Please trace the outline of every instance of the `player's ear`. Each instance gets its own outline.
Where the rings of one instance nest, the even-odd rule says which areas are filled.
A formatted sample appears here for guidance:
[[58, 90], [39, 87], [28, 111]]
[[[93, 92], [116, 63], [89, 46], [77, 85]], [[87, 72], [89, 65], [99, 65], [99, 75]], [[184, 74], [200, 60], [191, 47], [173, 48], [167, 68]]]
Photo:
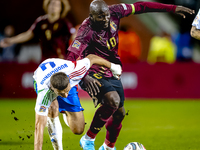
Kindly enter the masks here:
[[89, 14], [89, 16], [90, 20], [94, 21], [93, 15], [91, 14]]

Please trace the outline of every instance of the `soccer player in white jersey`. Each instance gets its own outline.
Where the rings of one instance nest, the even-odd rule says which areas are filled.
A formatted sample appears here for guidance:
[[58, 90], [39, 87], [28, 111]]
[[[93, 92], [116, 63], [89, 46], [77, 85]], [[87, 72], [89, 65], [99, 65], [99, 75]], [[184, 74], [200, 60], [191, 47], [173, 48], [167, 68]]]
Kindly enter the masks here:
[[[47, 112], [50, 106], [57, 108], [58, 103], [57, 101], [57, 97], [60, 97], [59, 107], [59, 111], [63, 112], [64, 116], [64, 120], [74, 134], [79, 134], [83, 133], [85, 124], [83, 112], [78, 96], [75, 101], [75, 98], [71, 99], [70, 96], [74, 96], [69, 93], [69, 92], [72, 87], [77, 85], [81, 80], [84, 76], [89, 68], [94, 64], [95, 64], [109, 68], [112, 71], [113, 75], [117, 77], [121, 75], [121, 66], [111, 63], [104, 59], [96, 55], [90, 54], [85, 58], [81, 60], [75, 61], [71, 61], [55, 58], [47, 59], [41, 63], [34, 73], [33, 77], [34, 79], [34, 87], [37, 94], [37, 98], [35, 108], [36, 115], [35, 120], [35, 131], [34, 146], [34, 150], [41, 150], [43, 142], [43, 132], [47, 121], [51, 121], [51, 140], [55, 142], [54, 149], [62, 150], [62, 140], [63, 139], [59, 139], [60, 135], [58, 134], [62, 134], [62, 127], [54, 129], [55, 124], [50, 120], [47, 119], [48, 114], [53, 112]], [[57, 113], [54, 112], [55, 116], [51, 119], [58, 119], [58, 113], [59, 115], [58, 109], [50, 109], [53, 111], [57, 111]], [[61, 145], [59, 148], [58, 145]]]
[[191, 32], [191, 36], [196, 39], [199, 40], [200, 40], [200, 8], [198, 12], [198, 13], [195, 18], [192, 24]]

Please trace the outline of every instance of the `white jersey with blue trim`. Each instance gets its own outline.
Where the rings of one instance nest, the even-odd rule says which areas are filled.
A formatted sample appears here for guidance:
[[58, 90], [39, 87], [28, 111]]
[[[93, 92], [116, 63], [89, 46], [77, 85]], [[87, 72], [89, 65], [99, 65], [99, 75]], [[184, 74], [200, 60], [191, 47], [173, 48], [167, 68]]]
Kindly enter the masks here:
[[200, 29], [200, 8], [198, 12], [198, 13], [195, 18], [192, 24], [192, 26], [194, 26], [198, 29]]
[[70, 83], [71, 87], [72, 87], [78, 84], [84, 76], [87, 71], [90, 67], [90, 60], [87, 58], [80, 60], [74, 62], [57, 58], [50, 58], [52, 59], [47, 59], [41, 63], [34, 73], [33, 77], [37, 84], [37, 97], [35, 109], [36, 113], [40, 115], [47, 116], [48, 112], [48, 109], [51, 104], [51, 103], [57, 96], [50, 88], [50, 79], [53, 74], [59, 72], [63, 72], [67, 74], [65, 75], [68, 75], [70, 79]]

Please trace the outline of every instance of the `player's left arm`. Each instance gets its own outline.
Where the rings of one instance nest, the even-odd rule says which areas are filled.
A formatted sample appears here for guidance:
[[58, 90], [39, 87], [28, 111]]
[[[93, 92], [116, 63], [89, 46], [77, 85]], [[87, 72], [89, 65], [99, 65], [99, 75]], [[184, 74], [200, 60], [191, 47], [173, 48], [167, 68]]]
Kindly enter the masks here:
[[166, 4], [155, 2], [137, 2], [133, 4], [132, 3], [133, 14], [138, 14], [150, 12], [169, 12], [176, 13], [184, 17], [185, 19], [185, 13], [192, 14], [194, 14], [194, 10], [191, 9], [183, 6], [179, 6], [175, 5]]
[[43, 140], [43, 134], [45, 126], [47, 122], [47, 116], [43, 116], [36, 113], [35, 125], [35, 129], [34, 144], [34, 150], [42, 150]]
[[198, 29], [194, 26], [192, 26], [190, 33], [192, 37], [198, 40], [200, 40], [200, 30]]

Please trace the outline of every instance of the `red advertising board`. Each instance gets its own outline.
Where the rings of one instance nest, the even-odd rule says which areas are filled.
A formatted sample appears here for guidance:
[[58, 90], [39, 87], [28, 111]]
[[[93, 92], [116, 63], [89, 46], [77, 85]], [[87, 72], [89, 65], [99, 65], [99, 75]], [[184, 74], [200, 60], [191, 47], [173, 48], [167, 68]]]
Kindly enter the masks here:
[[[128, 64], [123, 64], [123, 73], [121, 78], [124, 88], [125, 96], [132, 98], [196, 98], [200, 98], [200, 91], [199, 93], [200, 85], [200, 79], [199, 81], [200, 73], [200, 65], [192, 62], [188, 63], [177, 63], [171, 64], [159, 63], [152, 65], [146, 63]], [[32, 78], [34, 70], [38, 67], [38, 64], [31, 63], [27, 64], [5, 63], [0, 63], [0, 98], [36, 98], [36, 94], [33, 88], [33, 78]], [[83, 98], [88, 97], [87, 93], [79, 88], [79, 96]]]

